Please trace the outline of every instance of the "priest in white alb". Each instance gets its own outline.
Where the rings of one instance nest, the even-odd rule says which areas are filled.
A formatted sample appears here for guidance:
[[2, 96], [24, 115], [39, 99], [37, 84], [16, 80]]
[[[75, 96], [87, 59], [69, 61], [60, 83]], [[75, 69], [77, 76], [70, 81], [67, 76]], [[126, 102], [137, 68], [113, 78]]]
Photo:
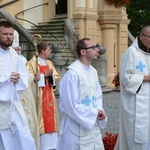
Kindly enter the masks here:
[[140, 35], [136, 38], [132, 45], [127, 49], [123, 56], [121, 64], [120, 81], [121, 100], [120, 103], [120, 123], [119, 134], [116, 146], [115, 145], [115, 150], [150, 150], [150, 145], [148, 148], [148, 144], [150, 137], [150, 26], [145, 26], [141, 31]]
[[35, 143], [30, 132], [28, 125], [27, 119], [25, 115], [25, 113], [20, 102], [20, 96], [23, 92], [23, 91], [27, 89], [28, 85], [28, 75], [26, 71], [25, 65], [22, 62], [22, 58], [17, 54], [15, 50], [10, 47], [12, 45], [13, 39], [13, 34], [14, 30], [12, 24], [6, 21], [2, 21], [1, 23], [0, 21], [0, 150], [36, 150], [35, 145]]

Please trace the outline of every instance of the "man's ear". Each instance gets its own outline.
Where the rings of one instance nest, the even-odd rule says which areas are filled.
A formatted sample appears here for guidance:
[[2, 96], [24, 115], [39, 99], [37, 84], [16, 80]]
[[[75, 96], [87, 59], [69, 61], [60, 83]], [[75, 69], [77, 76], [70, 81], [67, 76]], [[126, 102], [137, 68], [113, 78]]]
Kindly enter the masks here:
[[83, 57], [86, 53], [85, 51], [87, 50], [81, 49], [80, 52]]
[[45, 49], [41, 50], [42, 55], [43, 54], [45, 50], [43, 50]]
[[139, 37], [140, 41], [142, 38], [142, 34], [140, 34]]

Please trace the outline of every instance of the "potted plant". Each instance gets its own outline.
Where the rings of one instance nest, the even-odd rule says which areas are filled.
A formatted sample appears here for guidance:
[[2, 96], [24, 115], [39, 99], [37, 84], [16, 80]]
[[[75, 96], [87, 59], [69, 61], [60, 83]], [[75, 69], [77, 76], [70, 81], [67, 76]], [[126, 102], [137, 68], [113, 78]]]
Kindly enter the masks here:
[[114, 84], [114, 85], [117, 89], [120, 85], [119, 75], [119, 71], [114, 77], [113, 82], [112, 80], [112, 84]]

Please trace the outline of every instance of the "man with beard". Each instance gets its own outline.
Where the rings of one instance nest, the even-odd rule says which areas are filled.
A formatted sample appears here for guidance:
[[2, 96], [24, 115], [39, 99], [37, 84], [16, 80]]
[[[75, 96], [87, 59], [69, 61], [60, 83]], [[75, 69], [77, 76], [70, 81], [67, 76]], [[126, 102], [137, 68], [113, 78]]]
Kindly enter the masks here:
[[11, 23], [10, 23], [6, 21], [2, 21], [1, 23], [0, 21], [0, 150], [35, 150], [35, 144], [29, 129], [27, 119], [24, 112], [21, 104], [19, 100], [20, 96], [24, 90], [26, 90], [28, 86], [28, 75], [26, 71], [25, 65], [23, 64], [22, 59], [15, 51], [15, 50], [10, 47], [12, 44], [14, 37], [14, 29]]

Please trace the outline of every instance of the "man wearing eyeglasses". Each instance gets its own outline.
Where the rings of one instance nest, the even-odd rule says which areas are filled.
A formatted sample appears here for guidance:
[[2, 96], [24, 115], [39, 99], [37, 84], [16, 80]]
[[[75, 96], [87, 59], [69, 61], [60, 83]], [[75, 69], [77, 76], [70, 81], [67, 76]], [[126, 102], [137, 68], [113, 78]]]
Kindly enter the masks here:
[[107, 119], [106, 115], [103, 109], [102, 102], [102, 91], [98, 79], [97, 70], [90, 65], [92, 61], [96, 59], [99, 55], [99, 51], [92, 40], [88, 38], [85, 38], [78, 41], [76, 47], [76, 52], [79, 58], [73, 63], [69, 66], [67, 72], [63, 77], [60, 83], [60, 110], [63, 115], [59, 137], [57, 150], [104, 150], [100, 129], [102, 129], [106, 126]]
[[150, 25], [143, 27], [140, 34], [135, 40], [131, 46], [127, 49], [123, 56], [121, 64], [120, 81], [121, 98], [120, 119], [120, 124], [119, 137], [116, 145], [116, 149], [123, 150], [146, 150], [150, 149], [150, 145], [148, 149], [148, 141], [150, 138], [150, 50]]

